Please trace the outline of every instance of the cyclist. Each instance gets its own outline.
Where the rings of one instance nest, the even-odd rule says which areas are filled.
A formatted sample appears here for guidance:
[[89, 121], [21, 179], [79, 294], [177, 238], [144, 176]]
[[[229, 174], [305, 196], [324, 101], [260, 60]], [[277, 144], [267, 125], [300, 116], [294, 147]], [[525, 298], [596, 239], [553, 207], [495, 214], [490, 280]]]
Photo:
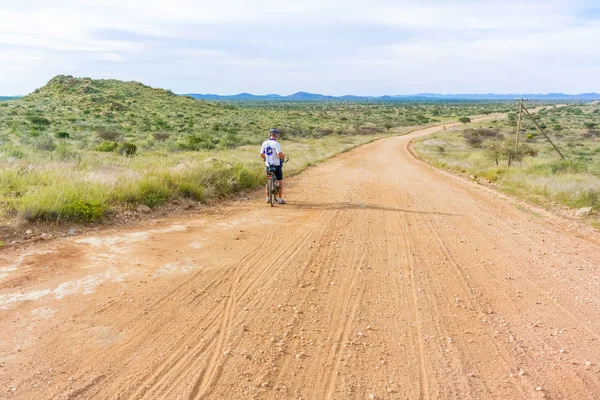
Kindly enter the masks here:
[[[285, 200], [282, 198], [283, 188], [283, 184], [282, 161], [285, 157], [282, 152], [280, 143], [277, 141], [280, 135], [280, 131], [276, 128], [272, 128], [270, 131], [270, 138], [262, 144], [260, 155], [265, 162], [268, 168], [271, 164], [275, 169], [274, 173], [278, 184], [278, 198], [277, 200], [278, 204], [286, 204]], [[266, 191], [267, 199], [266, 197], [267, 204], [269, 201], [269, 197], [268, 188], [267, 186]]]

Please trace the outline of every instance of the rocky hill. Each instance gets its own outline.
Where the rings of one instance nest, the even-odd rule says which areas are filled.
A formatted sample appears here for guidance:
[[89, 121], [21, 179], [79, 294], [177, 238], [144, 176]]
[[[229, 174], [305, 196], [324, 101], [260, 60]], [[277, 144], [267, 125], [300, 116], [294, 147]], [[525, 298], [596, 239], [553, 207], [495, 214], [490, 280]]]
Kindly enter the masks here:
[[183, 132], [197, 128], [199, 122], [214, 118], [221, 118], [232, 113], [227, 105], [196, 100], [190, 97], [178, 96], [169, 90], [153, 88], [138, 82], [127, 82], [111, 79], [107, 80], [101, 79], [80, 78], [64, 75], [57, 75], [44, 86], [19, 100], [27, 109], [25, 117], [31, 119], [32, 114], [46, 118], [50, 121], [50, 125], [57, 129], [73, 130], [107, 128], [127, 131], [135, 133], [160, 131]]
[[58, 75], [50, 80], [45, 86], [24, 97], [24, 101], [35, 102], [44, 101], [59, 102], [66, 105], [82, 108], [90, 107], [96, 110], [121, 111], [136, 110], [135, 104], [143, 104], [154, 107], [165, 107], [169, 109], [185, 109], [192, 105], [203, 107], [207, 106], [186, 97], [178, 96], [169, 90], [153, 88], [139, 82], [131, 81], [127, 82], [111, 79], [105, 79], [77, 78], [66, 75]]

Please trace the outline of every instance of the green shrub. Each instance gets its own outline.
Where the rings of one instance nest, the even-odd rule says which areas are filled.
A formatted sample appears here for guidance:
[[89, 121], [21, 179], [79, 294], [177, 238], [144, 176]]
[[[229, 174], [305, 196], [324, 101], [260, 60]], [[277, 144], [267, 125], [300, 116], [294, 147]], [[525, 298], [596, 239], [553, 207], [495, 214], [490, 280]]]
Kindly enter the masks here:
[[118, 150], [117, 150], [119, 154], [128, 157], [130, 157], [135, 155], [137, 151], [137, 147], [135, 144], [128, 142], [123, 142], [118, 146]]
[[191, 199], [202, 202], [205, 201], [204, 188], [195, 182], [183, 182], [179, 184], [178, 189], [182, 197]]
[[148, 177], [138, 185], [138, 189], [140, 202], [152, 208], [153, 208], [166, 202], [171, 196], [171, 189], [165, 184], [166, 182], [156, 177]]
[[211, 137], [207, 135], [192, 134], [187, 137], [185, 141], [181, 141], [177, 143], [178, 147], [183, 150], [190, 150], [194, 151], [201, 150], [215, 150], [219, 142], [218, 138]]
[[33, 146], [39, 150], [53, 152], [56, 148], [56, 142], [54, 138], [52, 136], [48, 135], [42, 135], [34, 140], [33, 145]]
[[26, 153], [21, 149], [13, 146], [6, 146], [2, 151], [3, 154], [8, 158], [22, 159], [26, 157]]
[[61, 139], [69, 139], [70, 137], [69, 133], [62, 131], [60, 131], [55, 133], [55, 137]]
[[78, 153], [72, 150], [72, 149], [68, 144], [64, 143], [59, 143], [57, 147], [56, 148], [55, 153], [60, 159], [65, 160], [69, 160], [78, 158]]
[[78, 200], [71, 203], [71, 211], [73, 219], [85, 221], [95, 221], [101, 219], [105, 214], [105, 205], [97, 202], [87, 202], [82, 200]]
[[597, 210], [600, 208], [600, 190], [596, 189], [589, 188], [578, 191], [574, 193], [570, 192], [561, 192], [556, 195], [557, 199], [562, 202], [574, 208], [591, 207]]
[[588, 163], [582, 160], [559, 160], [550, 164], [550, 169], [553, 174], [582, 173], [588, 172]]
[[152, 134], [152, 135], [156, 141], [163, 142], [165, 141], [170, 137], [170, 133], [162, 131], [160, 131]]
[[110, 152], [115, 151], [118, 147], [118, 143], [109, 141], [103, 141], [96, 145], [94, 148], [95, 151], [104, 152]]
[[31, 189], [24, 194], [20, 202], [19, 210], [22, 217], [29, 221], [46, 220], [44, 221], [73, 220], [90, 221], [99, 219], [104, 215], [107, 209], [105, 201], [108, 194], [105, 186], [83, 182], [69, 182], [65, 184], [55, 183]]
[[52, 124], [50, 120], [46, 118], [41, 116], [34, 115], [28, 117], [30, 123], [40, 129], [42, 129]]

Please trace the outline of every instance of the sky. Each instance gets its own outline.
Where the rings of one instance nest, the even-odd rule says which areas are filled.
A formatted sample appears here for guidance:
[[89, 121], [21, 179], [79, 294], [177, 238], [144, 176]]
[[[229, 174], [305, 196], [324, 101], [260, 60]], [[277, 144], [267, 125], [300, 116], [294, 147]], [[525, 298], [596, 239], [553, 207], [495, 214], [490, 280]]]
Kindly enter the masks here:
[[98, 0], [91, 2], [76, 0], [0, 0], [0, 95], [22, 95], [42, 86], [55, 75], [133, 80], [179, 93], [256, 94], [278, 93], [284, 95], [302, 91], [335, 95], [388, 95], [426, 93], [569, 93], [600, 92], [600, 3], [596, 0], [456, 0], [368, 0], [250, 0]]

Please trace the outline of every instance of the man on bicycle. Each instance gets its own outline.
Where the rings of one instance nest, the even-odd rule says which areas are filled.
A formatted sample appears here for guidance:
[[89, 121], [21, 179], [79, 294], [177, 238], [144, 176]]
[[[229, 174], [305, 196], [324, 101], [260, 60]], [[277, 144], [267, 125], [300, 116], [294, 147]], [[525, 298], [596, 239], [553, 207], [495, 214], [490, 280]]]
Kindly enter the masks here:
[[[282, 166], [283, 160], [285, 157], [282, 152], [280, 143], [277, 141], [281, 132], [276, 128], [272, 128], [270, 131], [270, 138], [262, 144], [260, 155], [265, 162], [267, 167], [271, 166], [274, 168], [274, 172], [278, 185], [278, 198], [277, 200], [278, 204], [287, 204], [282, 197], [283, 189], [283, 185], [282, 181], [283, 179]], [[268, 185], [266, 191], [267, 199], [266, 197], [267, 204], [269, 201]]]

